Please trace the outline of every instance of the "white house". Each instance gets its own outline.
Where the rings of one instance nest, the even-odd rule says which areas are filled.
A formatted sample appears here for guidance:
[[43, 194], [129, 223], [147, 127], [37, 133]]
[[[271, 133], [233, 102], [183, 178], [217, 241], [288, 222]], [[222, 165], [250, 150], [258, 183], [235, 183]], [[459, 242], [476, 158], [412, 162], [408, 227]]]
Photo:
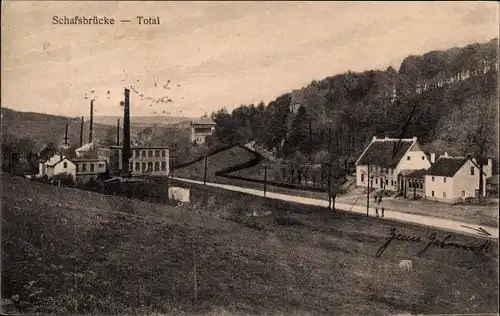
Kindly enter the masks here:
[[[426, 199], [452, 203], [470, 197], [476, 197], [477, 192], [479, 192], [479, 175], [480, 177], [479, 164], [475, 158], [465, 157], [452, 157], [445, 153], [445, 155], [438, 158], [438, 159], [426, 173], [425, 178], [425, 191]], [[486, 180], [491, 172], [490, 166], [485, 165], [483, 168], [483, 197], [486, 193]], [[487, 161], [491, 164], [491, 160]]]
[[197, 121], [192, 121], [190, 126], [191, 132], [190, 137], [190, 141], [199, 144], [203, 144], [205, 141], [207, 136], [212, 135], [215, 130], [216, 123], [210, 119], [204, 118]]
[[39, 176], [42, 177], [46, 175], [49, 179], [59, 174], [70, 174], [75, 180], [76, 174], [76, 168], [75, 164], [66, 157], [58, 154], [56, 154], [44, 162], [39, 163]]
[[[370, 188], [381, 189], [385, 189], [391, 191], [405, 190], [405, 176], [413, 171], [423, 169], [428, 169], [431, 165], [429, 159], [422, 149], [418, 142], [416, 137], [408, 139], [388, 138], [389, 137], [381, 138], [373, 137], [372, 141], [363, 152], [356, 162], [356, 186], [361, 187], [367, 187], [369, 182]], [[369, 174], [370, 180], [367, 179]], [[370, 169], [368, 173], [368, 165]]]

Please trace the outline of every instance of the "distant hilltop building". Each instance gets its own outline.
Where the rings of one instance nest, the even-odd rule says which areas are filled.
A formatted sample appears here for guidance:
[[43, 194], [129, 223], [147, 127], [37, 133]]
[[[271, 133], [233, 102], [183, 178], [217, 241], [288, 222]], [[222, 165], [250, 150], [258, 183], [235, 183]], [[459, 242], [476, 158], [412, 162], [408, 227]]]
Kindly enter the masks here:
[[190, 126], [191, 130], [190, 141], [197, 144], [201, 144], [205, 143], [206, 139], [206, 136], [212, 135], [215, 130], [216, 123], [212, 120], [207, 118], [202, 118], [202, 119], [195, 121], [191, 121], [191, 125]]

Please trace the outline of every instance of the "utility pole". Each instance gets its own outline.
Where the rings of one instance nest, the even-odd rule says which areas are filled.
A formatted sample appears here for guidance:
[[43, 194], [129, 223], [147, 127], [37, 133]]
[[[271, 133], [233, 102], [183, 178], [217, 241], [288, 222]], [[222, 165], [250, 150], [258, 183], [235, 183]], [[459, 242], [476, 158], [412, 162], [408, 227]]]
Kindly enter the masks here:
[[368, 172], [367, 183], [368, 184], [367, 189], [367, 214], [365, 215], [369, 216], [369, 202], [370, 186], [370, 164], [368, 161], [367, 168]]
[[207, 171], [207, 160], [208, 156], [209, 155], [205, 154], [205, 159], [204, 174], [204, 185], [206, 185]]
[[329, 122], [328, 131], [328, 153], [329, 157], [328, 170], [328, 200], [329, 204], [328, 208], [331, 209], [331, 164], [332, 159], [331, 150], [331, 122], [329, 119], [328, 124]]
[[174, 160], [175, 158], [174, 153], [171, 153], [171, 176], [173, 179], [174, 175]]
[[328, 208], [331, 209], [332, 205], [331, 194], [331, 160], [328, 165], [328, 196], [329, 204]]
[[83, 145], [83, 132], [84, 122], [84, 118], [82, 115], [81, 119], [80, 134], [80, 147], [84, 146]]
[[265, 170], [264, 177], [264, 197], [266, 197], [267, 181], [267, 165], [268, 164], [264, 165], [264, 172]]

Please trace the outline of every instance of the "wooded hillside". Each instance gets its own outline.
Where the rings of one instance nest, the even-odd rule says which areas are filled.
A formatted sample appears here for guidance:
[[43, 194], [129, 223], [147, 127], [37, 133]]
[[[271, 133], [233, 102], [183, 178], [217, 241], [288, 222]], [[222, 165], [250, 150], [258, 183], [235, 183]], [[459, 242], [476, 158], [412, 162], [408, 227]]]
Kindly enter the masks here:
[[[448, 151], [453, 154], [496, 155], [498, 148], [498, 39], [481, 44], [475, 43], [462, 48], [453, 48], [443, 51], [432, 51], [420, 56], [407, 56], [398, 72], [391, 67], [385, 70], [372, 70], [358, 73], [348, 72], [329, 77], [319, 81], [313, 81], [305, 87], [280, 96], [266, 105], [242, 105], [230, 113], [224, 108], [211, 115], [217, 124], [216, 136], [219, 141], [226, 143], [242, 143], [255, 140], [271, 151], [274, 147], [280, 157], [305, 156], [312, 162], [326, 162], [330, 145], [335, 161], [353, 163], [373, 136], [406, 137], [417, 136], [426, 149], [438, 152]], [[329, 144], [329, 126], [331, 135]]]

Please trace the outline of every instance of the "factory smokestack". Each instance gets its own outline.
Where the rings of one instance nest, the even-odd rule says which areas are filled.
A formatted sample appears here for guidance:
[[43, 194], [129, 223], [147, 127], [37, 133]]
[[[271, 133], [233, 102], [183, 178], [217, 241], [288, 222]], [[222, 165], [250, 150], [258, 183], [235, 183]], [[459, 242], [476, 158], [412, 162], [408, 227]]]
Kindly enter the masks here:
[[66, 123], [65, 132], [64, 142], [64, 146], [66, 146], [66, 148], [69, 147], [68, 138], [68, 123]]
[[92, 143], [93, 137], [92, 133], [93, 133], [93, 105], [94, 100], [91, 100], [90, 109], [90, 119], [89, 136], [89, 143]]
[[80, 135], [80, 147], [84, 146], [83, 145], [83, 132], [84, 122], [84, 118], [82, 115], [81, 120]]
[[124, 114], [123, 129], [124, 129], [123, 133], [123, 137], [122, 164], [122, 172], [123, 176], [129, 176], [129, 169], [130, 147], [130, 102], [129, 98], [130, 94], [130, 89], [125, 88]]
[[119, 146], [120, 144], [120, 119], [118, 119], [117, 124], [117, 131], [116, 131], [117, 133], [116, 138], [117, 136], [116, 141], [116, 145]]

